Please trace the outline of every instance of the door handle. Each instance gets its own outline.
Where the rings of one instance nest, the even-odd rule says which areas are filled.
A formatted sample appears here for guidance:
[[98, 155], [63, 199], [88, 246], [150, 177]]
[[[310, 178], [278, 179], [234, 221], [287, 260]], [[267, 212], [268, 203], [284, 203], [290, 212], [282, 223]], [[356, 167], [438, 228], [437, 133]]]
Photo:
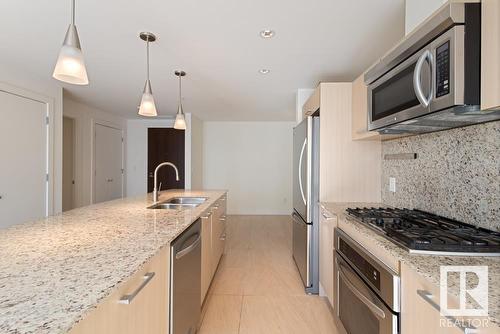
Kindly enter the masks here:
[[[424, 107], [428, 107], [433, 98], [434, 93], [433, 84], [433, 57], [432, 53], [427, 49], [419, 58], [415, 66], [413, 78], [413, 83], [414, 89], [416, 96], [420, 103]], [[426, 60], [429, 62], [431, 70], [431, 83], [429, 96], [427, 97], [424, 95], [421, 84], [421, 72], [423, 64]]]
[[336, 263], [340, 277], [341, 277], [345, 284], [354, 295], [364, 304], [371, 310], [373, 314], [382, 319], [385, 319], [386, 316], [384, 311], [371, 301], [362, 293], [356, 288], [354, 284], [350, 282], [343, 270], [343, 266], [336, 257]]
[[196, 233], [197, 237], [195, 241], [190, 245], [188, 246], [176, 253], [175, 258], [178, 259], [179, 259], [186, 255], [195, 249], [199, 244], [201, 240], [201, 235], [198, 233]]
[[150, 273], [146, 273], [143, 277], [143, 281], [139, 287], [131, 294], [126, 295], [121, 298], [117, 303], [130, 305], [133, 300], [139, 293], [152, 279], [155, 275], [155, 272], [148, 272]]
[[304, 192], [303, 188], [302, 179], [302, 170], [301, 170], [303, 158], [304, 153], [307, 142], [307, 138], [305, 138], [301, 151], [299, 161], [299, 166], [298, 170], [299, 174], [299, 185], [301, 193], [302, 198], [305, 205], [307, 205], [307, 203]]

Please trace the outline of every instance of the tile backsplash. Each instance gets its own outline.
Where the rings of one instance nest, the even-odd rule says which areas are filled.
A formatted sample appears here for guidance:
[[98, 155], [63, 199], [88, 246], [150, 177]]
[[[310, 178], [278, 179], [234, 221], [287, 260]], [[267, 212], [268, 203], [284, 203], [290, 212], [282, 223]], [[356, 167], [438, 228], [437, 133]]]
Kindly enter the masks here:
[[[500, 121], [478, 125], [387, 141], [382, 144], [382, 154], [417, 153], [417, 160], [382, 160], [382, 200], [385, 205], [420, 209], [478, 226], [500, 231]], [[392, 177], [396, 179], [396, 192], [389, 192], [389, 180]]]

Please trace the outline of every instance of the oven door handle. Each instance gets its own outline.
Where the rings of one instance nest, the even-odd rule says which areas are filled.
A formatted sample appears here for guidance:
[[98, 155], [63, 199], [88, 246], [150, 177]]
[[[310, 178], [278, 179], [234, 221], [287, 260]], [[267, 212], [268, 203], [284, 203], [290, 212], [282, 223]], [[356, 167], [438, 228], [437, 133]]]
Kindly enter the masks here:
[[362, 293], [357, 289], [353, 283], [351, 283], [347, 276], [344, 272], [344, 265], [339, 262], [336, 257], [336, 262], [338, 269], [339, 274], [342, 279], [351, 292], [364, 304], [371, 310], [373, 314], [382, 319], [386, 318], [385, 312], [371, 301]]
[[433, 57], [432, 53], [427, 49], [419, 58], [415, 66], [413, 78], [413, 82], [414, 90], [415, 94], [421, 105], [425, 108], [429, 106], [433, 98], [434, 93], [432, 80], [431, 78], [431, 83], [429, 96], [427, 97], [424, 95], [421, 84], [421, 75], [422, 67], [425, 61], [429, 62], [431, 70], [431, 77], [432, 79], [433, 64]]

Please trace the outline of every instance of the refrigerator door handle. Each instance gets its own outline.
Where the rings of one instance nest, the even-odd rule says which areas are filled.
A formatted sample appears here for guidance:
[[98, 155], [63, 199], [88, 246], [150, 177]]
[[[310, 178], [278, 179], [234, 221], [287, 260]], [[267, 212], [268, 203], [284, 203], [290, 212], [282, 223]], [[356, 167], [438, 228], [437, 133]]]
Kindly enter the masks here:
[[305, 205], [307, 206], [307, 203], [306, 198], [304, 192], [302, 181], [302, 165], [304, 153], [307, 142], [307, 138], [305, 138], [301, 151], [300, 157], [299, 160], [299, 166], [298, 170], [299, 178], [299, 185], [301, 193], [302, 198]]

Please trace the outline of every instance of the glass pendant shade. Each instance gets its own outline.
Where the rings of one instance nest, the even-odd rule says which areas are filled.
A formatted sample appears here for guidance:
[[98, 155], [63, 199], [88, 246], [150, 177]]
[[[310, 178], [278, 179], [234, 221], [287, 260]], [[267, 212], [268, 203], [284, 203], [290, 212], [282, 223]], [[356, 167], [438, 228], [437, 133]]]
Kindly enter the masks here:
[[86, 69], [82, 51], [80, 45], [78, 34], [75, 25], [70, 24], [60, 51], [53, 74], [54, 78], [60, 81], [72, 84], [81, 85], [87, 85], [89, 82]]
[[186, 123], [184, 113], [181, 105], [179, 105], [178, 112], [176, 116], [175, 124], [174, 125], [174, 129], [181, 130], [186, 130]]
[[149, 80], [147, 80], [145, 86], [140, 105], [138, 114], [143, 116], [152, 117], [157, 116], [157, 113], [154, 98], [152, 94], [151, 86]]

